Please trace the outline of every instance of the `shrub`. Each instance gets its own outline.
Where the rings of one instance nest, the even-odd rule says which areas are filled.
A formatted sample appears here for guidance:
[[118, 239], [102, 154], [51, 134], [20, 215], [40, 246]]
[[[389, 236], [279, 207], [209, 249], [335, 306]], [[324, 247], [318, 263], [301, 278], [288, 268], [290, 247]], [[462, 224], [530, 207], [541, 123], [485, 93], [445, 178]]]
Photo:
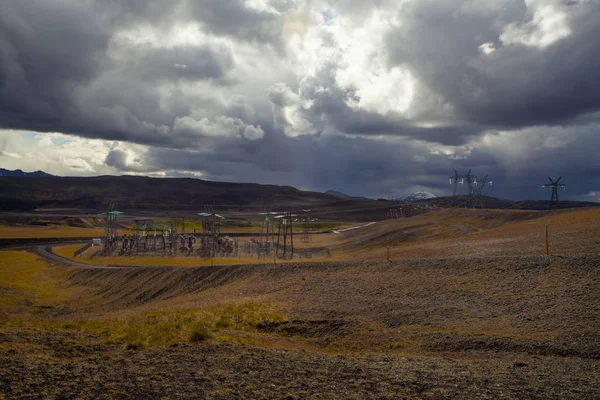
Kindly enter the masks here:
[[217, 321], [215, 324], [215, 328], [220, 329], [225, 329], [230, 327], [231, 323], [231, 322], [228, 317], [222, 316]]
[[212, 338], [212, 335], [208, 329], [204, 326], [197, 326], [192, 332], [189, 338], [190, 342], [201, 342], [209, 339]]
[[518, 361], [513, 364], [514, 367], [524, 367], [528, 366], [528, 364], [524, 362]]
[[145, 345], [143, 342], [139, 341], [131, 341], [126, 343], [125, 342], [124, 349], [127, 350], [139, 350], [145, 347]]

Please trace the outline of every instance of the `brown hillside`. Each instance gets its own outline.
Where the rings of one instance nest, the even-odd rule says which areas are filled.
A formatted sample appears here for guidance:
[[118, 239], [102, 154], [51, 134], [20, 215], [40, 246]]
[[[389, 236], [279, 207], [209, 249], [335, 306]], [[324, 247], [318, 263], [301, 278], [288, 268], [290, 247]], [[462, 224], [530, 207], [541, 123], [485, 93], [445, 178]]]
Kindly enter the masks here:
[[546, 211], [495, 210], [439, 210], [408, 219], [392, 220], [385, 221], [353, 231], [343, 232], [337, 240], [332, 242], [332, 249], [344, 252], [349, 252], [359, 257], [373, 257], [380, 258], [381, 249], [385, 248], [388, 238], [392, 249], [392, 258], [417, 257], [441, 257], [530, 254], [545, 254], [545, 226], [549, 229], [550, 250], [554, 254], [600, 252], [600, 208], [586, 209]]

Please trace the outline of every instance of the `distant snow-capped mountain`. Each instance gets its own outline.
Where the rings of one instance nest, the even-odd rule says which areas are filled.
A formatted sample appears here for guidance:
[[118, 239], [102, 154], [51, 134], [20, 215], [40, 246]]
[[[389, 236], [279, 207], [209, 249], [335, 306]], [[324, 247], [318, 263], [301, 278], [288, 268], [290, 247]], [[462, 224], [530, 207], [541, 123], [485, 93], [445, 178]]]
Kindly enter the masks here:
[[411, 194], [403, 198], [402, 201], [407, 202], [413, 202], [430, 199], [436, 197], [436, 195], [426, 191], [420, 191]]

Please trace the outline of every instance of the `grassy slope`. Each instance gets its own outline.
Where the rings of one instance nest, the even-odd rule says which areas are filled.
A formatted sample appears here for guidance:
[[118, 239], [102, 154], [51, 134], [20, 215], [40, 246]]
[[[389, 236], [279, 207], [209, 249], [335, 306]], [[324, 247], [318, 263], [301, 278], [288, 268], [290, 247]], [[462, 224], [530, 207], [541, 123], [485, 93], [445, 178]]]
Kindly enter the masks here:
[[587, 209], [552, 211], [443, 210], [407, 219], [385, 221], [362, 229], [345, 233], [342, 238], [330, 242], [333, 254], [341, 252], [358, 258], [380, 258], [389, 238], [392, 258], [403, 258], [475, 256], [515, 254], [545, 254], [545, 226], [549, 228], [550, 249], [553, 254], [599, 252], [600, 245], [600, 208]]
[[[46, 321], [52, 326], [82, 329], [105, 334], [110, 340], [137, 345], [167, 344], [184, 340], [200, 325], [213, 337], [240, 338], [296, 348], [318, 348], [339, 351], [382, 351], [424, 353], [441, 349], [445, 351], [470, 349], [474, 346], [482, 350], [527, 351], [600, 357], [597, 351], [600, 297], [600, 270], [592, 267], [600, 262], [599, 256], [495, 258], [397, 261], [392, 264], [380, 261], [246, 265], [224, 267], [99, 269], [48, 267], [26, 252], [5, 252], [0, 267], [4, 277], [1, 301], [4, 323], [16, 320], [37, 324]], [[257, 330], [260, 321], [268, 321], [278, 336]]]
[[32, 254], [20, 251], [1, 251], [0, 256], [0, 274], [2, 278], [0, 285], [0, 316], [6, 318], [10, 315], [28, 316], [41, 310], [50, 310], [65, 304], [73, 293], [64, 287], [66, 277], [71, 270], [64, 268], [51, 268], [36, 256]]

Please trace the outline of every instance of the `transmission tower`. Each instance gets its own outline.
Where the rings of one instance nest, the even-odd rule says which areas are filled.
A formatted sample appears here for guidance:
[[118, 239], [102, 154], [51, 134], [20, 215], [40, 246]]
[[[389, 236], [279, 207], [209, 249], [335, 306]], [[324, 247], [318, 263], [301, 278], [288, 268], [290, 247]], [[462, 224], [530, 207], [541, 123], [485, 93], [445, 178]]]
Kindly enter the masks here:
[[488, 179], [488, 174], [486, 174], [486, 175], [475, 190], [475, 194], [478, 200], [480, 208], [483, 208], [482, 193], [487, 184], [488, 185], [490, 186], [492, 185], [492, 181]]
[[390, 219], [395, 219], [404, 218], [403, 210], [401, 207], [397, 207], [395, 208], [389, 208], [387, 211], [387, 218]]
[[273, 219], [270, 217], [268, 212], [260, 214], [265, 215], [264, 219], [261, 225], [260, 242], [259, 243], [260, 249], [267, 253], [271, 250], [274, 242], [273, 237], [275, 233], [274, 230], [274, 226]]
[[105, 217], [105, 228], [103, 252], [106, 255], [111, 253], [117, 248], [118, 244], [118, 227], [117, 216], [124, 213], [119, 211], [114, 210], [114, 204], [110, 203], [106, 212], [99, 214]]
[[292, 225], [293, 221], [291, 212], [286, 212], [285, 214], [274, 217], [279, 220], [277, 237], [276, 248], [275, 250], [278, 257], [280, 258], [287, 259], [287, 258], [292, 259], [294, 250], [293, 241], [293, 232]]
[[453, 186], [453, 196], [456, 196], [458, 181], [459, 183], [459, 176], [457, 171], [455, 169], [455, 173], [454, 176], [449, 177], [450, 184], [454, 185]]
[[478, 185], [477, 180], [477, 176], [472, 174], [470, 169], [467, 174], [463, 175], [459, 175], [455, 169], [455, 175], [449, 177], [450, 184], [454, 185], [453, 186], [453, 196], [457, 195], [456, 194], [458, 184], [459, 185], [463, 185], [466, 183], [468, 187], [468, 193], [469, 201], [468, 199], [469, 208], [473, 208], [473, 202], [474, 192]]
[[542, 189], [551, 188], [552, 190], [551, 197], [549, 203], [549, 209], [556, 208], [560, 208], [558, 193], [559, 189], [565, 190], [566, 185], [559, 183], [562, 178], [562, 176], [555, 181], [550, 177], [548, 177], [551, 183], [542, 185], [541, 186]]
[[301, 239], [302, 242], [306, 243], [311, 242], [310, 223], [310, 214], [309, 214], [311, 210], [310, 209], [308, 210], [303, 210], [304, 213], [303, 218], [303, 229]]
[[211, 257], [215, 257], [218, 251], [220, 230], [222, 224], [218, 221], [224, 219], [224, 217], [216, 213], [213, 205], [205, 205], [205, 213], [199, 213], [197, 214], [205, 219], [202, 222], [202, 229], [201, 248], [205, 256]]

